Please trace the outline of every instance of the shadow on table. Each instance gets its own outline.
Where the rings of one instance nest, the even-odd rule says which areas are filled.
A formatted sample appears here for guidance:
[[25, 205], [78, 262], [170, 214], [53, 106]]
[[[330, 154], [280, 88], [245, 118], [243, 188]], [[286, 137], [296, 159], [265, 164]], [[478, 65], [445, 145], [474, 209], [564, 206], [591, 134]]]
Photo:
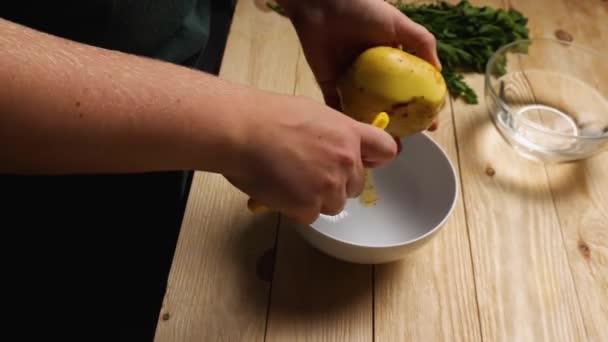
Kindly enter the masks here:
[[[255, 223], [244, 229], [235, 252], [241, 264], [239, 268], [243, 282], [264, 282], [268, 287], [271, 298], [260, 298], [253, 292], [254, 299], [243, 303], [243, 305], [269, 305], [269, 332], [276, 327], [280, 329], [288, 326], [293, 327], [304, 322], [312, 324], [311, 328], [318, 324], [323, 326], [357, 312], [369, 312], [369, 317], [362, 317], [362, 323], [371, 324], [372, 302], [372, 267], [367, 265], [356, 265], [340, 261], [319, 252], [308, 244], [295, 230], [295, 226], [281, 218], [283, 222], [279, 230], [276, 249], [266, 249], [253, 246], [252, 241], [258, 239], [258, 235], [267, 235], [272, 228], [259, 223]], [[262, 251], [252, 260], [252, 253], [246, 251], [252, 248]], [[251, 287], [244, 283], [243, 290]]]
[[[462, 164], [473, 163], [464, 167], [477, 171], [480, 177], [492, 177], [492, 181], [485, 184], [493, 184], [498, 187], [504, 192], [508, 192], [523, 196], [529, 199], [544, 201], [544, 194], [538, 190], [543, 188], [535, 181], [539, 177], [522, 177], [520, 172], [518, 178], [511, 176], [509, 171], [501, 168], [509, 166], [499, 160], [509, 154], [508, 159], [516, 158], [517, 165], [532, 165], [531, 172], [547, 174], [547, 170], [554, 170], [559, 168], [559, 172], [551, 172], [550, 184], [553, 194], [561, 196], [570, 196], [579, 186], [581, 180], [585, 178], [584, 167], [585, 161], [575, 162], [558, 165], [547, 165], [545, 169], [542, 164], [522, 157], [500, 137], [499, 141], [495, 139], [482, 139], [493, 134], [500, 135], [488, 115], [474, 115], [473, 119], [467, 119], [469, 123], [463, 132], [459, 132], [458, 138], [461, 160]], [[506, 151], [502, 154], [495, 152], [499, 149], [492, 146], [487, 146], [488, 143], [493, 144], [502, 144], [508, 148], [499, 150]], [[467, 154], [477, 154], [474, 158], [466, 157]]]
[[245, 221], [245, 226], [234, 226], [236, 232], [231, 235], [232, 239], [224, 247], [231, 250], [227, 255], [232, 259], [228, 262], [235, 264], [231, 268], [232, 278], [237, 284], [232, 286], [239, 291], [233, 295], [239, 298], [242, 309], [246, 311], [253, 310], [256, 315], [260, 314], [265, 315], [269, 300], [270, 286], [274, 256], [274, 249], [278, 224], [278, 214], [259, 214]]

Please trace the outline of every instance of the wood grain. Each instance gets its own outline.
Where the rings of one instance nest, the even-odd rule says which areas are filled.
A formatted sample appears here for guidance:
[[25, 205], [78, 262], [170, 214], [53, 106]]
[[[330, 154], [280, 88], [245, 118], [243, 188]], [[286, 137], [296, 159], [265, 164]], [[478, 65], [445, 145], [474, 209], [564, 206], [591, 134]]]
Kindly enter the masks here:
[[[317, 251], [304, 241], [296, 231], [295, 224], [282, 218], [280, 223], [277, 251], [277, 260], [272, 287], [272, 294], [267, 336], [267, 341], [372, 341], [372, 279], [371, 266], [349, 264], [329, 257]], [[295, 94], [309, 97], [321, 102], [322, 96], [304, 56], [300, 53]]]
[[[252, 216], [245, 209], [246, 197], [218, 175], [196, 172], [156, 334], [156, 341], [382, 341], [437, 340], [474, 341], [608, 341], [608, 194], [608, 156], [604, 155], [579, 163], [547, 167], [521, 158], [502, 140], [490, 122], [482, 96], [480, 105], [470, 106], [457, 99], [441, 113], [441, 129], [432, 135], [447, 152], [462, 176], [459, 203], [447, 225], [430, 243], [402, 262], [375, 267], [347, 264], [318, 253], [299, 237], [292, 223], [275, 215]], [[240, 0], [237, 5], [220, 76], [231, 81], [275, 91], [322, 99], [289, 21], [274, 14], [260, 11], [251, 0]], [[473, 4], [519, 8], [529, 19], [533, 35], [549, 36], [559, 34], [593, 46], [606, 53], [608, 4], [601, 1], [573, 1], [476, 0]], [[482, 75], [469, 75], [466, 79], [479, 95], [483, 94]], [[607, 81], [599, 71], [593, 82]]]
[[[461, 189], [459, 189], [458, 203], [450, 219], [438, 234], [427, 244], [406, 259], [398, 263], [375, 266], [375, 336], [377, 341], [479, 341], [481, 338], [478, 313], [465, 214]], [[439, 130], [429, 134], [445, 151], [459, 174], [459, 165], [454, 130], [451, 104], [449, 100], [439, 116], [440, 121]], [[404, 146], [403, 153], [408, 153], [408, 146]]]
[[[562, 341], [583, 340], [584, 335], [578, 302], [561, 237], [557, 215], [553, 206], [547, 177], [542, 165], [525, 160], [514, 152], [501, 139], [489, 120], [483, 102], [475, 108], [456, 102], [454, 108], [462, 170], [462, 177], [474, 264], [481, 321], [484, 340], [495, 341], [518, 341], [539, 340]], [[482, 91], [483, 80], [481, 76], [468, 76], [467, 81], [477, 91]]]
[[[608, 152], [581, 162], [548, 166], [547, 170], [570, 265], [576, 286], [587, 335], [588, 341], [608, 341], [608, 197], [606, 189], [608, 189]], [[575, 43], [588, 46], [607, 56], [608, 26], [605, 21], [608, 16], [608, 3], [596, 1], [582, 1], [563, 0], [552, 3], [551, 15], [547, 16], [541, 3], [525, 1], [512, 1], [513, 6], [529, 13], [534, 36], [558, 38], [565, 35]], [[608, 95], [608, 67], [603, 59], [599, 59], [597, 64], [587, 63], [581, 66], [563, 66], [567, 68], [587, 68], [588, 76], [584, 81], [592, 84], [602, 90], [605, 102]], [[588, 93], [578, 95], [578, 89], [572, 89], [563, 96], [570, 105], [579, 103], [579, 109], [587, 107], [587, 112], [608, 113], [605, 108], [596, 108], [602, 105], [602, 101], [591, 99], [581, 105], [580, 102], [589, 97]], [[558, 55], [553, 58], [567, 57]]]
[[[475, 289], [463, 202], [460, 192], [457, 206], [452, 216], [440, 232], [425, 246], [401, 262], [376, 266], [375, 287], [375, 335], [377, 341], [481, 341], [478, 312], [475, 295]], [[431, 135], [446, 151], [455, 167], [458, 168], [458, 160], [453, 128], [451, 107], [449, 103], [440, 115], [440, 129]], [[402, 152], [407, 154], [407, 145]]]
[[[455, 101], [453, 109], [460, 157], [463, 188], [469, 227], [483, 339], [489, 341], [576, 341], [585, 340], [585, 332], [578, 300], [562, 239], [559, 223], [549, 187], [549, 182], [543, 165], [526, 160], [518, 155], [503, 141], [490, 121], [482, 96], [478, 106], [465, 105], [462, 101]], [[483, 75], [472, 75], [465, 78], [478, 94], [483, 94]], [[498, 1], [473, 1], [477, 5], [502, 6]]]
[[[589, 341], [608, 341], [608, 205], [608, 197], [605, 190], [608, 186], [606, 179], [608, 172], [608, 157], [604, 155], [581, 163], [549, 167], [548, 169], [555, 201], [567, 251], [581, 306]], [[568, 186], [573, 177], [577, 179], [575, 186]]]
[[[271, 276], [267, 270], [272, 267], [272, 252], [267, 252], [274, 247], [278, 215], [251, 215], [246, 208], [246, 196], [233, 188], [222, 176], [205, 173], [196, 173], [191, 189], [180, 236], [156, 333], [156, 341], [260, 341], [264, 339]], [[236, 82], [278, 92], [293, 92], [298, 51], [298, 42], [294, 38], [290, 24], [258, 10], [252, 1], [238, 1], [219, 77]]]
[[259, 258], [274, 245], [277, 217], [264, 216], [253, 218], [244, 210], [232, 209], [246, 204], [246, 197], [234, 191], [221, 176], [201, 173], [196, 175], [185, 216], [156, 333], [156, 341], [198, 341], [215, 340], [238, 341], [263, 341], [269, 289], [269, 283], [257, 276], [256, 269]]

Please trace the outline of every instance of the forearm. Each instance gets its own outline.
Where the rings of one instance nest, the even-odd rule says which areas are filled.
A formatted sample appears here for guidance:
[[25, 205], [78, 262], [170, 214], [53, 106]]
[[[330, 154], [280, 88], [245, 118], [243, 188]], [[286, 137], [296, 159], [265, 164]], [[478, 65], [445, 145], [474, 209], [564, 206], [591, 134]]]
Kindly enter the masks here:
[[113, 172], [129, 172], [186, 169], [221, 171], [230, 163], [230, 150], [239, 138], [239, 104], [250, 102], [250, 91], [196, 71], [162, 62], [80, 44], [44, 34], [0, 19], [0, 131], [0, 172], [36, 173]]

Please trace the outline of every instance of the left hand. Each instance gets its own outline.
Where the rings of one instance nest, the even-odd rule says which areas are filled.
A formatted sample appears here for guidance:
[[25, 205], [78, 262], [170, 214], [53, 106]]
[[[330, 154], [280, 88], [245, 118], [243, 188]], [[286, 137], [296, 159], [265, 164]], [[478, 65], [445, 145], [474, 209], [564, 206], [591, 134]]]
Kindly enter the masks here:
[[[339, 77], [362, 51], [368, 48], [380, 45], [401, 46], [441, 69], [436, 50], [436, 42], [434, 36], [425, 28], [411, 20], [391, 4], [381, 0], [279, 0], [295, 27], [308, 62], [322, 91], [326, 104], [337, 110], [341, 109], [336, 83]], [[438, 127], [436, 121], [429, 130], [434, 130]]]

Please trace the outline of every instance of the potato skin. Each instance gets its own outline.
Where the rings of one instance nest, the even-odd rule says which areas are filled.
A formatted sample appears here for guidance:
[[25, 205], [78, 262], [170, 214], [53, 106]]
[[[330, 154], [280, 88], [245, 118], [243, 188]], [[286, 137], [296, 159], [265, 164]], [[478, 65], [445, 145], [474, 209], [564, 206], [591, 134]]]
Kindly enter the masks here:
[[438, 115], [445, 102], [447, 95], [447, 89], [446, 84], [440, 72], [434, 66], [422, 59], [396, 48], [381, 46], [368, 49], [359, 55], [337, 84], [343, 112], [359, 121], [370, 123], [377, 114], [383, 111], [388, 113], [391, 121], [386, 129], [392, 136], [401, 137], [418, 133], [427, 129]]

